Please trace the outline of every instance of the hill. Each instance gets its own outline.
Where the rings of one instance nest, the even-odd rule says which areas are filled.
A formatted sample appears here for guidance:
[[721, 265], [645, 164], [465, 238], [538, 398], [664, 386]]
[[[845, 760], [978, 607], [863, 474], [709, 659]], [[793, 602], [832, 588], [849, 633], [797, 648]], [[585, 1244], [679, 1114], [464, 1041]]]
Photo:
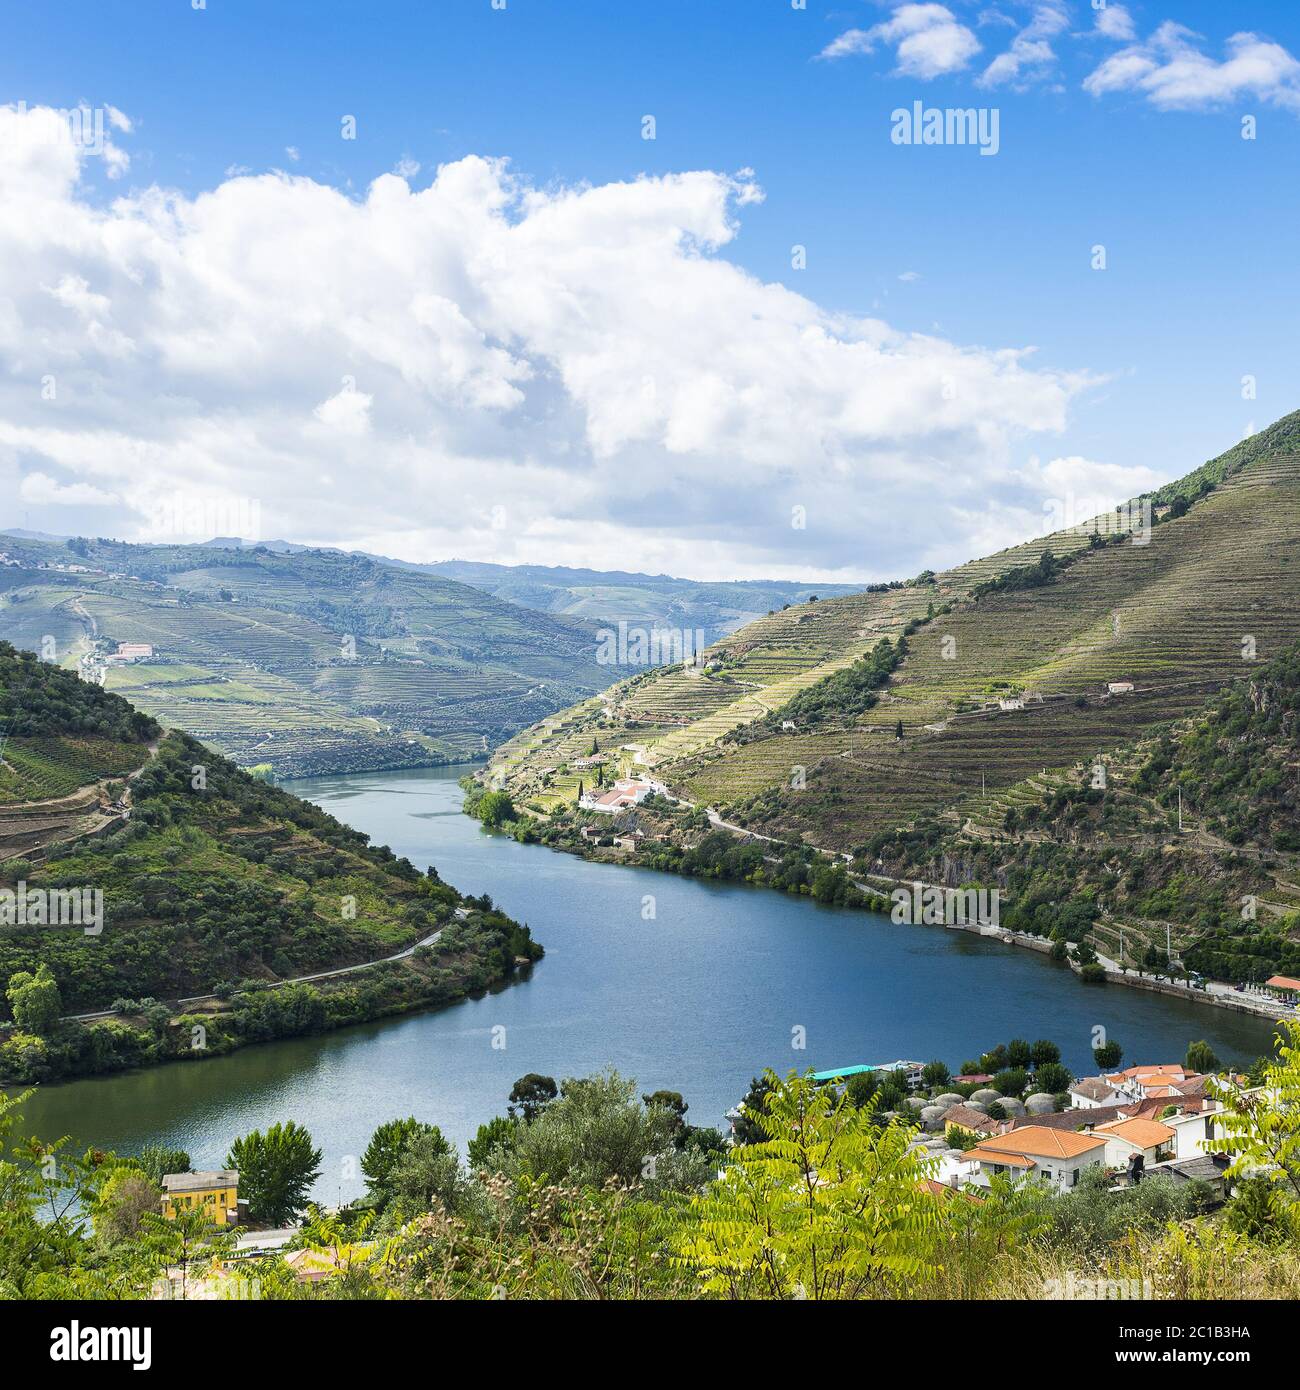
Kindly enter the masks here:
[[[76, 539], [61, 544], [9, 535], [2, 542], [7, 562], [0, 566], [0, 637], [37, 651], [104, 683], [168, 725], [183, 728], [246, 766], [269, 762], [278, 776], [428, 764], [472, 758], [537, 718], [605, 684], [591, 625], [526, 609], [452, 580], [335, 552], [148, 545]], [[120, 642], [145, 644], [153, 652], [129, 663], [110, 660]]]
[[688, 801], [719, 809], [726, 822], [777, 839], [850, 854], [898, 831], [932, 826], [931, 843], [1003, 817], [1006, 809], [1076, 779], [1079, 767], [1199, 713], [1209, 697], [1258, 670], [1300, 637], [1300, 413], [1284, 419], [1157, 493], [1149, 522], [1129, 508], [940, 574], [921, 574], [906, 584], [808, 604], [761, 619], [708, 649], [706, 665], [634, 676], [509, 741], [483, 775], [540, 813], [570, 808], [594, 746], [604, 757], [603, 777], [646, 769]]
[[419, 566], [425, 570], [478, 587], [498, 597], [538, 610], [605, 623], [617, 622], [703, 631], [706, 641], [713, 642], [773, 610], [804, 603], [814, 594], [822, 597], [855, 593], [861, 585], [834, 584], [826, 585], [769, 580], [710, 582], [631, 572], [528, 565], [512, 566], [454, 560]]
[[[247, 774], [183, 733], [165, 733], [122, 699], [5, 645], [0, 646], [0, 709], [13, 728], [0, 768], [0, 977], [14, 1022], [0, 1022], [0, 1079], [41, 1080], [176, 1057], [213, 1055], [249, 1041], [320, 1029], [451, 998], [506, 978], [540, 952], [523, 928], [480, 900], [471, 900], [316, 808]], [[60, 1012], [115, 1011], [107, 1020], [30, 1022], [16, 990], [43, 970], [51, 975]], [[359, 966], [327, 980], [290, 985], [286, 980]]]

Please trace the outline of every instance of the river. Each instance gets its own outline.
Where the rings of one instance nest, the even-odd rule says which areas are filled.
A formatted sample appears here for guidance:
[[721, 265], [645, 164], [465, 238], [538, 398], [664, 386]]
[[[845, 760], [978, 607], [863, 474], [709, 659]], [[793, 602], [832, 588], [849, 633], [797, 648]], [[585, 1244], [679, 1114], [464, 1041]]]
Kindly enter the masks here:
[[1267, 1047], [1272, 1026], [1248, 1016], [1121, 987], [1084, 986], [1069, 970], [1036, 953], [942, 928], [896, 925], [877, 915], [830, 908], [774, 892], [594, 863], [487, 832], [462, 813], [455, 768], [333, 776], [292, 783], [288, 787], [469, 894], [485, 893], [530, 927], [548, 953], [525, 980], [460, 1004], [319, 1036], [250, 1047], [230, 1056], [45, 1087], [26, 1106], [27, 1127], [47, 1137], [70, 1132], [80, 1144], [131, 1151], [152, 1140], [186, 1148], [196, 1168], [220, 1166], [232, 1137], [283, 1118], [306, 1125], [325, 1154], [318, 1199], [344, 1200], [363, 1190], [356, 1162], [376, 1124], [407, 1113], [438, 1124], [461, 1148], [480, 1123], [504, 1111], [512, 1082], [524, 1072], [580, 1076], [611, 1065], [649, 1091], [667, 1087], [685, 1095], [693, 1123], [717, 1124], [763, 1066], [824, 1069], [857, 1063], [941, 1057], [955, 1070], [963, 1060], [1013, 1036], [1055, 1039], [1073, 1070], [1090, 1069], [1091, 1030], [1100, 1025], [1124, 1047], [1126, 1061], [1181, 1061], [1188, 1040], [1205, 1037], [1223, 1059], [1253, 1057]]

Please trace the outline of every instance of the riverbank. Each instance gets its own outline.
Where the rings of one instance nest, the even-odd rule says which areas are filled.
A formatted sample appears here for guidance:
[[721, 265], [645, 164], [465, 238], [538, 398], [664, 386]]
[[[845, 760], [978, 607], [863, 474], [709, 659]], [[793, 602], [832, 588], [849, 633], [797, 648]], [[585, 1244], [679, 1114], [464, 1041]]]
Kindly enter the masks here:
[[1072, 1073], [1092, 1074], [1093, 1029], [1100, 1024], [1133, 1061], [1180, 1059], [1190, 1041], [1205, 1038], [1220, 1058], [1248, 1063], [1268, 1049], [1272, 1029], [1262, 1020], [1143, 991], [1093, 989], [1042, 955], [964, 932], [918, 931], [878, 915], [827, 904], [806, 895], [754, 891], [753, 886], [588, 861], [491, 833], [463, 814], [455, 769], [338, 776], [288, 788], [416, 863], [436, 863], [441, 876], [467, 894], [484, 895], [546, 945], [545, 961], [451, 1007], [419, 1008], [371, 1022], [245, 1047], [195, 1066], [172, 1063], [42, 1086], [24, 1109], [33, 1133], [73, 1135], [75, 1146], [135, 1152], [150, 1142], [186, 1148], [197, 1168], [222, 1167], [232, 1137], [291, 1118], [308, 1128], [324, 1154], [317, 1199], [333, 1204], [362, 1192], [355, 1161], [378, 1124], [408, 1114], [437, 1125], [462, 1150], [481, 1124], [502, 1113], [515, 1080], [531, 1071], [563, 1080], [614, 1067], [646, 1093], [668, 1088], [684, 1095], [692, 1124], [717, 1125], [762, 1068], [823, 1070], [888, 1057], [974, 1059], [998, 1037], [1055, 1038]]
[[[596, 840], [586, 838], [574, 822], [530, 815], [517, 837], [601, 864], [625, 864], [659, 871], [740, 882], [872, 912], [890, 911], [889, 895], [897, 886], [945, 892], [945, 886], [874, 873], [852, 874], [848, 855], [805, 845], [797, 847], [726, 821], [712, 808], [701, 809], [682, 798], [653, 798], [631, 812], [635, 828], [626, 831], [611, 816], [608, 832]], [[1097, 953], [1100, 975], [1094, 982], [1121, 985], [1276, 1022], [1295, 1015], [1295, 1008], [1272, 998], [1243, 991], [1223, 982], [1210, 982], [1203, 988], [1126, 967]], [[683, 811], [703, 817], [705, 833], [726, 833], [740, 845], [754, 846], [762, 865], [755, 866], [754, 858], [737, 860], [711, 853], [708, 873], [695, 874], [692, 856], [655, 817], [662, 799], [671, 817]], [[1052, 952], [1053, 940], [984, 921], [933, 923], [1044, 954]], [[809, 871], [804, 882], [791, 875], [791, 855], [809, 867], [816, 860], [825, 872]], [[1068, 967], [1083, 979], [1082, 968], [1071, 959]], [[646, 834], [642, 826], [653, 821], [657, 835]], [[843, 890], [846, 881], [858, 895]], [[511, 834], [509, 824], [499, 828]]]

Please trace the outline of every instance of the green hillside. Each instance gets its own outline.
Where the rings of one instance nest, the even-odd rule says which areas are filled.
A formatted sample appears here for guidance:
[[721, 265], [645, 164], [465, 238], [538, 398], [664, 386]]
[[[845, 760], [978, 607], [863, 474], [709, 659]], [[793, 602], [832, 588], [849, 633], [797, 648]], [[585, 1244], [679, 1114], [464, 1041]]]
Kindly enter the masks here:
[[[426, 764], [472, 758], [534, 720], [605, 684], [591, 626], [525, 609], [451, 580], [335, 552], [130, 545], [102, 540], [61, 543], [4, 536], [0, 541], [9, 563], [0, 566], [0, 638], [43, 653], [120, 693], [169, 726], [183, 728], [246, 766], [269, 762], [278, 776]], [[150, 644], [153, 657], [127, 665], [104, 661], [124, 641]]]
[[1168, 944], [1187, 967], [1219, 980], [1261, 981], [1273, 974], [1300, 975], [1300, 643], [1214, 696], [1199, 713], [1066, 772], [1039, 776], [959, 809], [955, 815], [919, 819], [908, 826], [879, 832], [855, 851], [854, 862], [891, 877], [997, 883], [1009, 893], [1012, 905], [1001, 919], [1007, 927], [1087, 944], [1125, 965], [1164, 968]]
[[[539, 953], [526, 931], [483, 901], [471, 900], [307, 803], [253, 778], [183, 733], [165, 734], [120, 698], [5, 645], [0, 645], [0, 709], [16, 731], [3, 751], [0, 780], [9, 797], [0, 809], [0, 889], [15, 897], [20, 883], [46, 901], [53, 893], [102, 894], [98, 930], [34, 920], [0, 922], [0, 988], [8, 981], [0, 1032], [0, 1079], [39, 1080], [175, 1057], [212, 1055], [245, 1042], [321, 1029], [448, 999], [502, 980]], [[39, 1027], [26, 1018], [13, 981], [45, 969], [58, 993], [56, 1014], [114, 1010], [114, 1018], [82, 1024], [45, 1017]], [[83, 764], [73, 792], [57, 801], [18, 798], [35, 777], [20, 751], [56, 770], [36, 792], [63, 794], [64, 776], [89, 742], [98, 751], [98, 765]], [[319, 982], [283, 985], [302, 976], [361, 964], [366, 968]], [[368, 966], [413, 947], [415, 951], [387, 964]]]
[[812, 596], [837, 596], [857, 591], [861, 585], [839, 584], [825, 585], [766, 580], [707, 582], [619, 571], [605, 572], [576, 568], [527, 565], [514, 566], [453, 560], [416, 567], [469, 584], [505, 599], [535, 609], [605, 623], [618, 622], [704, 631], [706, 641], [713, 642], [771, 611], [806, 602]]
[[[1149, 530], [1124, 531], [1125, 514], [1042, 538], [937, 575], [923, 574], [903, 585], [807, 604], [763, 618], [709, 649], [706, 667], [639, 674], [521, 734], [500, 749], [483, 776], [538, 812], [570, 807], [589, 768], [572, 766], [595, 747], [605, 756], [604, 776], [649, 769], [684, 799], [719, 809], [727, 821], [771, 837], [849, 853], [907, 826], [933, 826], [935, 838], [1004, 817], [1006, 809], [1076, 780], [1079, 768], [1199, 712], [1214, 693], [1257, 672], [1300, 637], [1300, 413], [1284, 419], [1158, 493]], [[906, 644], [902, 658], [878, 684], [883, 639]], [[1252, 786], [1243, 801], [1258, 804], [1259, 788]], [[1268, 852], [1286, 854], [1284, 839]]]

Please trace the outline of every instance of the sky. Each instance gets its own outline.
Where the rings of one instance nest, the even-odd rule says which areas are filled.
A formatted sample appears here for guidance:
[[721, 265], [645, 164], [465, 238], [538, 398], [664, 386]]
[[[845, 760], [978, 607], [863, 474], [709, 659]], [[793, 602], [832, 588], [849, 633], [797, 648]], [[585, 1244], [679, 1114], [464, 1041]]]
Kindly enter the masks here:
[[1294, 329], [1300, 297], [1300, 7], [1278, 0], [1104, 4], [1099, 0], [848, 1], [831, 7], [814, 0], [440, 0], [435, 4], [309, 0], [68, 0], [46, 7], [0, 3], [0, 525], [137, 540], [207, 540], [213, 533], [352, 547], [409, 559], [581, 565], [698, 577], [877, 581], [943, 567], [1076, 521], [1182, 474], [1300, 404]]

